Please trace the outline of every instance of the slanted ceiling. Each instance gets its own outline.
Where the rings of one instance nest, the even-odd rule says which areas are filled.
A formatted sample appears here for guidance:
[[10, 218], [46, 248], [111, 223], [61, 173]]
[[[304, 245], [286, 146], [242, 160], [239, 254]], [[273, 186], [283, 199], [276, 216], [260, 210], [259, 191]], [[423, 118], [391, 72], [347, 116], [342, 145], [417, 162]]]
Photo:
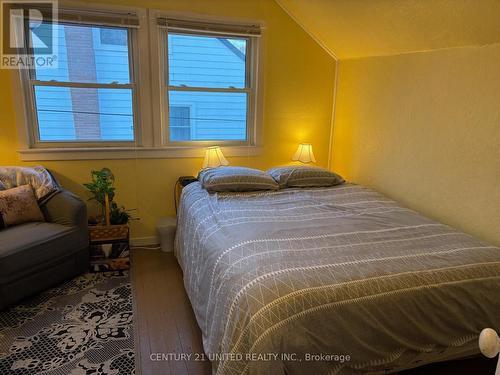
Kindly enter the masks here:
[[500, 42], [500, 0], [276, 0], [286, 11], [328, 51], [340, 59], [344, 59], [374, 56], [391, 55], [453, 47], [485, 45]]

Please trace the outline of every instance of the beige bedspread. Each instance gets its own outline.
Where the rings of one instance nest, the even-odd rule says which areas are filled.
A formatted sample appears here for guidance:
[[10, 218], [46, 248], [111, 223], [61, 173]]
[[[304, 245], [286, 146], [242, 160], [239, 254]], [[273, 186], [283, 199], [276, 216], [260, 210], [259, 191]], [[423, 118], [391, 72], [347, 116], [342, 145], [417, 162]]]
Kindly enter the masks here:
[[477, 337], [483, 327], [500, 328], [500, 249], [422, 216], [367, 188], [351, 184], [330, 188], [281, 190], [277, 192], [209, 194], [194, 182], [183, 190], [178, 218], [179, 222], [176, 243], [176, 254], [184, 273], [185, 286], [203, 334], [204, 347], [216, 374], [351, 374], [370, 372], [392, 372], [430, 362], [477, 354]]

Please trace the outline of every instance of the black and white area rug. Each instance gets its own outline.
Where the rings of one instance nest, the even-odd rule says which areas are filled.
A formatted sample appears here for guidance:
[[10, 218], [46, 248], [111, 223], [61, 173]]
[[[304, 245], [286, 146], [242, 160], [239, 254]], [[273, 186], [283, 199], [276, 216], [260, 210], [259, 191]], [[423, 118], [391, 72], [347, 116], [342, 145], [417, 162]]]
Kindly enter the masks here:
[[119, 272], [86, 274], [67, 282], [56, 288], [51, 289], [10, 309], [0, 312], [0, 374], [103, 375], [117, 375], [134, 374], [134, 351], [132, 295], [128, 272]]

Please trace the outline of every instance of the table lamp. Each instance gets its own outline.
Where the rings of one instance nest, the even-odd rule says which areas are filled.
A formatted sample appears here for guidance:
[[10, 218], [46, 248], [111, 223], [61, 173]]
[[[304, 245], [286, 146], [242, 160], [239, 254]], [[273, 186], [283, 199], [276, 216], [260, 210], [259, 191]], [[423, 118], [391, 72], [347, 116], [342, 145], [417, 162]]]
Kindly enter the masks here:
[[207, 147], [205, 154], [205, 156], [203, 164], [203, 169], [212, 168], [216, 168], [216, 167], [229, 165], [229, 163], [225, 157], [224, 156], [220, 147], [218, 146]]
[[313, 155], [312, 145], [308, 143], [301, 143], [292, 158], [293, 161], [298, 161], [304, 163], [315, 163], [316, 161], [314, 154]]

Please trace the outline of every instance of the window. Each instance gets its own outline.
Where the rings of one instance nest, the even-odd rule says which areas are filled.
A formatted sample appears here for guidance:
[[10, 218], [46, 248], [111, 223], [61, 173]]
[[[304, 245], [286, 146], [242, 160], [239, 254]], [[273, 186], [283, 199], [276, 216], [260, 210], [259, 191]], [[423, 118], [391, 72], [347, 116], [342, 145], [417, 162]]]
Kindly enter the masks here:
[[[50, 69], [37, 67], [29, 72], [29, 87], [33, 110], [32, 117], [32, 139], [38, 145], [60, 143], [72, 144], [91, 143], [134, 142], [136, 138], [136, 120], [134, 100], [135, 94], [135, 83], [131, 52], [133, 30], [127, 27], [101, 26], [100, 25], [67, 23], [63, 21], [55, 25], [47, 24], [47, 27], [56, 27], [58, 58], [57, 68]], [[33, 51], [36, 58], [36, 39], [31, 29], [26, 35], [33, 40]]]
[[49, 15], [44, 13], [43, 23], [33, 32], [35, 26], [21, 20], [21, 32], [35, 58], [41, 54], [37, 52], [37, 37], [40, 33], [40, 27], [55, 28], [58, 66], [54, 68], [37, 67], [19, 70], [20, 79], [15, 91], [19, 93], [20, 124], [21, 159], [26, 161], [130, 158], [195, 157], [203, 156], [204, 146], [216, 144], [227, 147], [230, 155], [239, 156], [257, 155], [261, 152], [258, 131], [258, 73], [260, 25], [228, 24], [166, 18], [160, 10], [95, 4], [90, 11], [88, 6], [71, 5], [58, 9], [58, 22], [52, 23]]
[[258, 34], [239, 30], [224, 30], [218, 25], [209, 25], [192, 22], [166, 19], [165, 23], [166, 27], [164, 42], [167, 46], [165, 63], [163, 68], [165, 73], [165, 101], [164, 110], [168, 129], [165, 133], [167, 138], [166, 143], [213, 141], [240, 144], [252, 144], [254, 140], [255, 119], [256, 73], [256, 60], [253, 56], [256, 50], [257, 38]]
[[170, 135], [172, 140], [179, 141], [191, 138], [191, 114], [190, 116], [191, 108], [188, 106], [180, 106], [170, 105]]
[[99, 31], [100, 43], [103, 44], [113, 45], [120, 46], [128, 46], [127, 34], [125, 33], [118, 33], [117, 34], [116, 29], [105, 28], [101, 28]]

